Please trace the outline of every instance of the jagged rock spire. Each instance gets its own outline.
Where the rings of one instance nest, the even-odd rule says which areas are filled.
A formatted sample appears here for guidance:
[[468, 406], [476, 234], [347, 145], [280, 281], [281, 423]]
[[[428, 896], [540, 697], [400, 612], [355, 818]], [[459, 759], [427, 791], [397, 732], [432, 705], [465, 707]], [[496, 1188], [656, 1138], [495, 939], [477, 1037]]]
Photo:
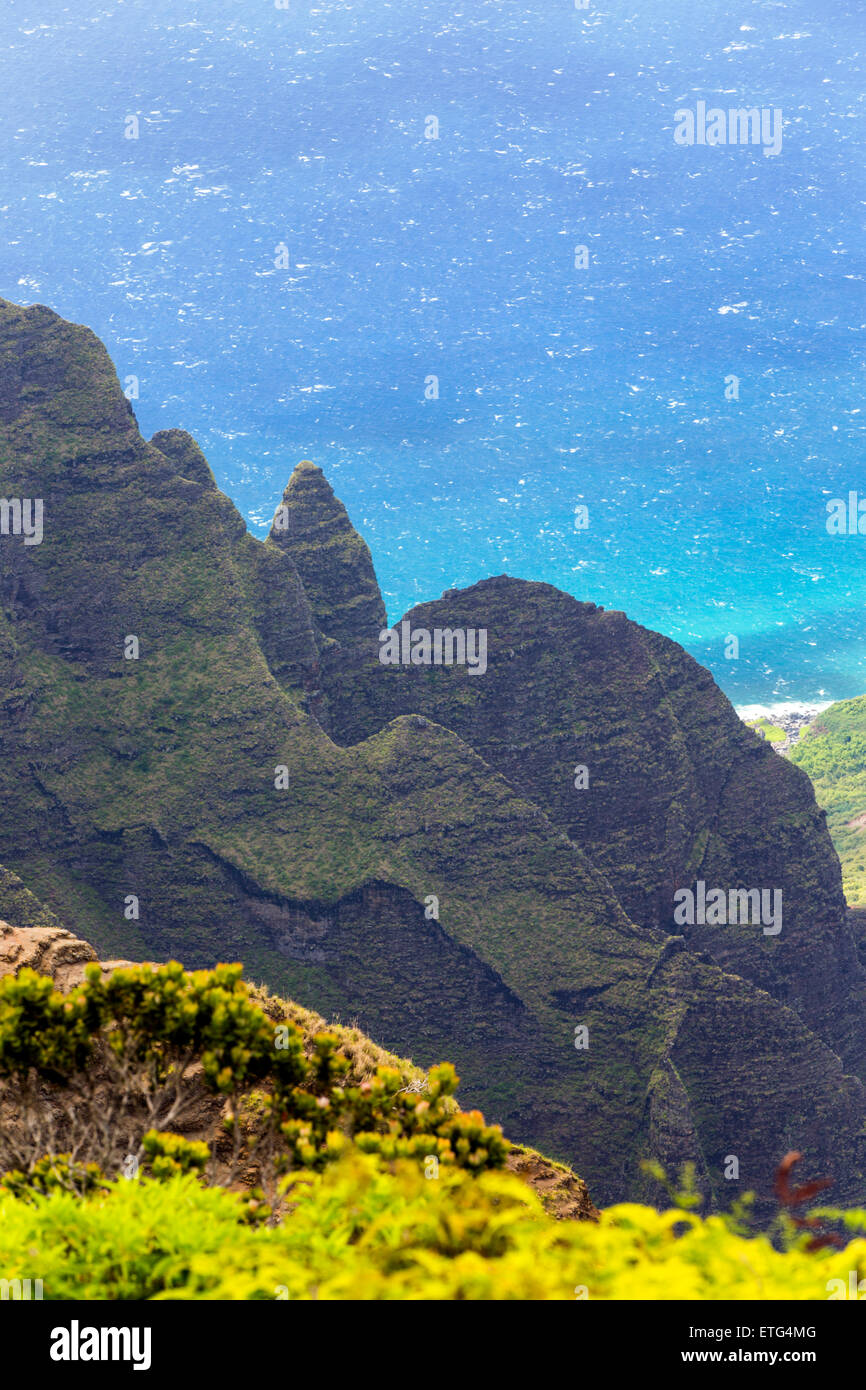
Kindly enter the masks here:
[[303, 460], [295, 468], [274, 518], [269, 538], [290, 554], [301, 578], [317, 623], [323, 633], [347, 647], [369, 639], [371, 635], [386, 626], [386, 614], [368, 547], [352, 525], [345, 507], [337, 498], [320, 468], [308, 460]]

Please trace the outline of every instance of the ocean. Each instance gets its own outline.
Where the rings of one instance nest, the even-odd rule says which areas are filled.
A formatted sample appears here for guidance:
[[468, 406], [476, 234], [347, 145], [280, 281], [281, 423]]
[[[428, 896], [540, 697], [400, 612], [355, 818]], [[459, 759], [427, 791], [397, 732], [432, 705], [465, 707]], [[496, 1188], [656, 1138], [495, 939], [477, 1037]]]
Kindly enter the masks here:
[[[105, 341], [146, 435], [173, 425], [191, 431], [255, 534], [264, 535], [294, 463], [307, 457], [321, 465], [371, 548], [391, 621], [412, 604], [500, 572], [551, 583], [672, 636], [705, 664], [735, 704], [821, 703], [866, 692], [865, 534], [828, 534], [827, 504], [866, 487], [863, 463], [864, 327], [864, 13], [856, 0], [726, 0], [575, 4], [573, 0], [358, 0], [352, 3], [247, 0], [5, 0], [0, 24], [2, 133], [0, 294], [19, 303], [42, 303], [91, 328]], [[781, 145], [677, 142], [677, 111], [779, 111]]]

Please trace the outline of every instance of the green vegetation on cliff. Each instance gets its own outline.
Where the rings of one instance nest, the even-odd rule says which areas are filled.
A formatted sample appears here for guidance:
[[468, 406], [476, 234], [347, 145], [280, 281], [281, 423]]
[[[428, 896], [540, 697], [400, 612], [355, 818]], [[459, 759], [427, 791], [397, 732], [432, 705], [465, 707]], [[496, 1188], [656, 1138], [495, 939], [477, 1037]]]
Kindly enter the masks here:
[[850, 906], [866, 907], [866, 696], [836, 703], [823, 711], [805, 731], [790, 753], [790, 759], [806, 771], [814, 785], [818, 802], [826, 811], [829, 830], [842, 865], [843, 890]]
[[[768, 1199], [775, 1165], [789, 1147], [801, 1147], [811, 1168], [835, 1171], [843, 1199], [862, 1185], [866, 1019], [864, 977], [845, 918], [838, 866], [806, 777], [744, 728], [709, 676], [670, 641], [545, 586], [495, 579], [415, 611], [490, 630], [490, 670], [474, 679], [458, 668], [405, 674], [376, 661], [382, 608], [368, 552], [318, 468], [303, 463], [285, 491], [286, 524], [259, 543], [214, 483], [202, 453], [182, 430], [143, 440], [105, 351], [91, 333], [41, 308], [0, 304], [0, 491], [45, 500], [44, 542], [27, 548], [11, 535], [0, 548], [0, 795], [0, 859], [56, 917], [107, 954], [205, 967], [240, 958], [251, 977], [430, 1066], [447, 1056], [462, 1077], [464, 1103], [585, 1175], [598, 1201], [652, 1194], [639, 1160], [653, 1157], [675, 1170], [690, 1160], [710, 1201], [728, 1204], [727, 1155], [738, 1155], [742, 1183]], [[673, 888], [699, 874], [722, 884], [785, 888], [785, 930], [777, 941], [748, 928], [679, 930], [669, 919]], [[574, 791], [575, 764], [589, 766], [590, 792]]]
[[[275, 1023], [248, 993], [238, 965], [191, 973], [174, 963], [116, 968], [105, 977], [98, 963], [86, 965], [84, 981], [66, 991], [27, 967], [0, 980], [0, 1171], [15, 1190], [25, 1190], [36, 1175], [43, 1186], [58, 1155], [63, 1155], [56, 1183], [74, 1190], [92, 1190], [98, 1172], [115, 1173], [125, 1161], [156, 1174], [208, 1166], [210, 1178], [232, 1183], [243, 1167], [267, 1184], [292, 1167], [322, 1170], [349, 1145], [384, 1158], [421, 1157], [428, 1165], [455, 1164], [475, 1172], [504, 1166], [509, 1148], [498, 1128], [486, 1126], [480, 1113], [463, 1114], [452, 1099], [458, 1081], [450, 1064], [434, 1068], [416, 1084], [407, 1084], [403, 1068], [380, 1065], [359, 1079], [340, 1033], [319, 1030], [309, 1037], [295, 1020]], [[230, 1157], [217, 1139], [193, 1145], [173, 1131], [194, 1114], [199, 1125], [209, 1114], [212, 1130], [232, 1135]]]

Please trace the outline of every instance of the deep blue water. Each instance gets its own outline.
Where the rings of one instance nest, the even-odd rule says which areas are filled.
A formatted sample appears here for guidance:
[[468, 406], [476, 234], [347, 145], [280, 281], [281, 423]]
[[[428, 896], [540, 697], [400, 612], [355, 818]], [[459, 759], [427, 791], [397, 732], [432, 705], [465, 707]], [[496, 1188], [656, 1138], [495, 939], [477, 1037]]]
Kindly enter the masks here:
[[[0, 294], [87, 323], [106, 342], [121, 376], [141, 379], [136, 412], [145, 434], [176, 424], [192, 431], [255, 533], [263, 535], [296, 460], [321, 463], [371, 547], [392, 620], [411, 604], [493, 572], [546, 580], [674, 636], [708, 666], [736, 703], [839, 698], [866, 691], [865, 536], [829, 537], [825, 501], [866, 485], [864, 458], [864, 45], [866, 18], [858, 0], [638, 0], [575, 10], [573, 0], [356, 0], [347, 4], [245, 0], [5, 0], [0, 27], [0, 128], [3, 138]], [[784, 145], [776, 158], [753, 146], [682, 147], [674, 142], [674, 111], [697, 104], [782, 108]], [[725, 375], [740, 377], [740, 401], [724, 400]], [[739, 637], [740, 659], [724, 660], [726, 634]], [[589, 506], [589, 530], [574, 531], [574, 509]], [[425, 377], [439, 376], [439, 400], [424, 399]], [[574, 268], [575, 245], [589, 247], [590, 267]], [[140, 118], [139, 139], [123, 138], [128, 115]], [[439, 118], [439, 139], [424, 139], [427, 116]], [[278, 244], [288, 247], [289, 269], [273, 265]]]

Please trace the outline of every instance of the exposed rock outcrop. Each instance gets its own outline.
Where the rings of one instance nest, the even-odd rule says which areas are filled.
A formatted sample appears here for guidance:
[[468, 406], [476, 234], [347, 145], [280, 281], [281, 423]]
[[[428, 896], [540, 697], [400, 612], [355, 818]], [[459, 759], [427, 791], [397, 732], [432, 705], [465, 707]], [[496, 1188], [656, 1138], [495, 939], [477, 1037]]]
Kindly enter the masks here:
[[64, 991], [83, 980], [85, 965], [96, 961], [96, 954], [91, 947], [62, 928], [17, 928], [0, 920], [0, 977], [17, 973], [23, 968], [28, 967], [44, 975], [50, 975]]
[[271, 526], [270, 539], [290, 556], [300, 576], [317, 624], [321, 632], [345, 648], [374, 636], [385, 625], [386, 616], [368, 547], [352, 525], [344, 506], [335, 496], [321, 469], [306, 459], [295, 467]]

